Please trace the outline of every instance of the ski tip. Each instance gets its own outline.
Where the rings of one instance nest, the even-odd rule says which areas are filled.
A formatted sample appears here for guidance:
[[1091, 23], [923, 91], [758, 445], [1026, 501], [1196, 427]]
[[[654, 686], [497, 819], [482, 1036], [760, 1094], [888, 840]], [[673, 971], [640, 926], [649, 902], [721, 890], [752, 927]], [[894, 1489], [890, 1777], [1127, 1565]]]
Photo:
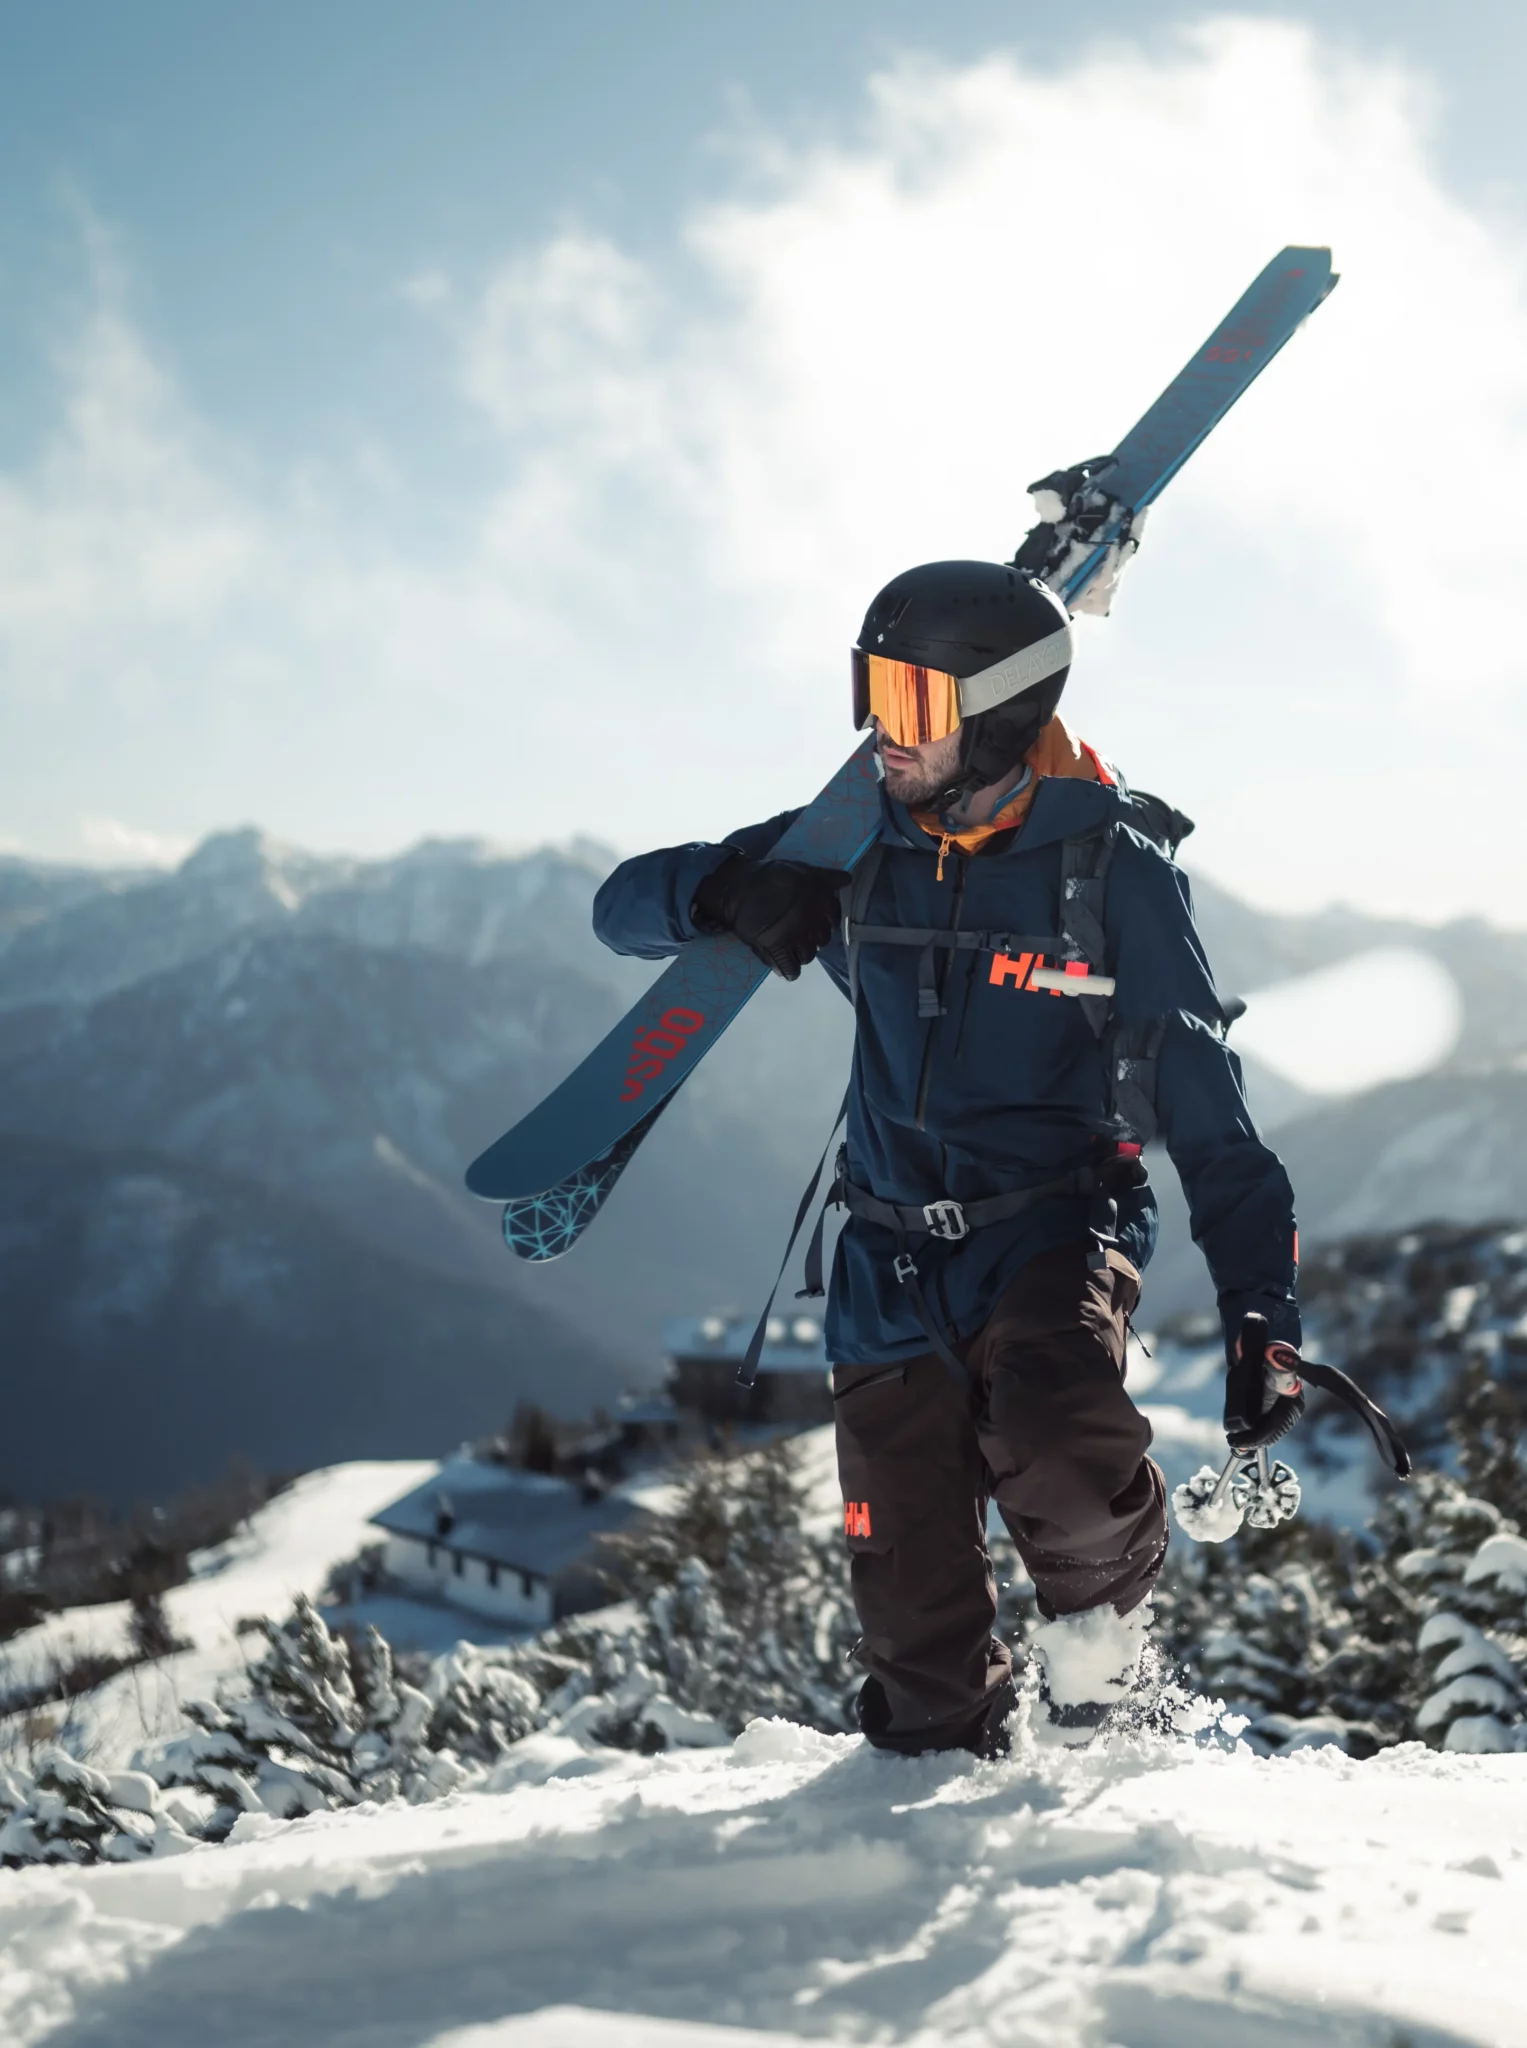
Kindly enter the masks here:
[[464, 1183], [469, 1193], [481, 1199], [501, 1202], [515, 1198], [516, 1192], [503, 1186], [495, 1171], [495, 1146], [484, 1152], [469, 1165], [464, 1176]]
[[1267, 267], [1262, 276], [1270, 280], [1276, 275], [1303, 280], [1302, 289], [1316, 288], [1305, 318], [1327, 300], [1339, 280], [1339, 274], [1332, 269], [1332, 249], [1328, 246], [1287, 245]]

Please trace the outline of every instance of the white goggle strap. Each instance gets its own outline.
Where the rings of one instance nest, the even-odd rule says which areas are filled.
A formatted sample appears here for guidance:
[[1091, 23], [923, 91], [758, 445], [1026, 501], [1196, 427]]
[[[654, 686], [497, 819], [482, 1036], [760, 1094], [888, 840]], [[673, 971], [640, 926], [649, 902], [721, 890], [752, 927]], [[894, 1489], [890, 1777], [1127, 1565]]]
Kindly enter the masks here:
[[1069, 625], [1062, 625], [1058, 630], [990, 667], [957, 683], [961, 719], [980, 714], [1041, 683], [1070, 665], [1073, 654], [1073, 638]]

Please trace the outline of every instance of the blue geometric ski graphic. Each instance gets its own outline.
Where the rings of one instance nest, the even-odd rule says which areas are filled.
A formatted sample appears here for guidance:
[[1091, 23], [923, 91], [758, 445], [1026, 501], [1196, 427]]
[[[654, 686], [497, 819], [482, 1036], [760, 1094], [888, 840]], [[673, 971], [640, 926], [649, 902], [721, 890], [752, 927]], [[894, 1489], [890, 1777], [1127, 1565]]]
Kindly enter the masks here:
[[673, 1099], [677, 1090], [670, 1090], [605, 1154], [546, 1192], [506, 1202], [503, 1223], [505, 1241], [518, 1256], [530, 1262], [548, 1262], [567, 1253], [599, 1212], [624, 1169], [660, 1115]]
[[[556, 1256], [527, 1247], [575, 1237], [603, 1199], [634, 1146], [616, 1163], [615, 1149], [680, 1085], [764, 982], [769, 971], [745, 945], [728, 933], [690, 942], [626, 1016], [551, 1095], [470, 1165], [467, 1188], [485, 1198], [520, 1203], [535, 1197], [509, 1242], [526, 1257]], [[870, 735], [776, 844], [769, 856], [829, 868], [851, 869], [879, 831], [882, 817], [874, 740]], [[562, 1214], [548, 1199], [568, 1182]]]
[[[738, 940], [726, 935], [692, 941], [627, 1016], [547, 1099], [471, 1164], [465, 1180], [472, 1193], [505, 1203], [505, 1241], [520, 1258], [541, 1263], [569, 1251], [601, 1209], [625, 1167], [682, 1083], [767, 977], [767, 970]], [[1054, 586], [1073, 610], [1106, 563], [1111, 545], [1129, 532], [1130, 516], [1144, 510], [1336, 283], [1328, 249], [1289, 247], [1270, 263], [1206, 342], [1105, 461], [1088, 466], [1102, 488], [1087, 502], [1106, 506], [1101, 517], [1082, 527], [1088, 547], [1072, 552]], [[768, 856], [851, 870], [879, 832], [882, 811], [872, 738], [867, 738]], [[1022, 567], [1037, 566], [1055, 528], [1040, 524], [1015, 558]]]

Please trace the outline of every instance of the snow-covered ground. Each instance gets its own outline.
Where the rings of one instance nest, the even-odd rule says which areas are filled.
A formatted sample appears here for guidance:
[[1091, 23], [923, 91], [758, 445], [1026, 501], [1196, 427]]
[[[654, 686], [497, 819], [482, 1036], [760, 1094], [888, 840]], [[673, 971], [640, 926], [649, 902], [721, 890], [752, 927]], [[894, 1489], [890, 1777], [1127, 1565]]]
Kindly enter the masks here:
[[776, 1722], [755, 1722], [731, 1748], [642, 1758], [532, 1736], [499, 1772], [498, 1789], [415, 1808], [360, 1809], [286, 1824], [247, 1818], [251, 1839], [137, 1867], [23, 1871], [0, 1877], [0, 2038], [13, 2048], [457, 2048], [705, 2048], [832, 2038], [999, 2048], [1286, 2048], [1299, 2043], [1501, 2048], [1527, 2041], [1519, 1939], [1527, 1898], [1527, 1758], [1444, 1757], [1410, 1747], [1361, 1764], [1326, 1749], [1271, 1760], [1164, 1739], [1082, 1756], [1028, 1750], [999, 1765], [958, 1756], [905, 1761]]
[[[192, 1579], [164, 1596], [174, 1634], [194, 1645], [188, 1651], [120, 1673], [70, 1710], [70, 1745], [105, 1770], [125, 1767], [144, 1740], [179, 1728], [181, 1699], [213, 1696], [218, 1680], [239, 1673], [264, 1639], [240, 1637], [237, 1624], [262, 1617], [283, 1618], [298, 1592], [317, 1597], [331, 1569], [379, 1537], [368, 1525], [371, 1514], [428, 1477], [436, 1461], [355, 1462], [308, 1474], [258, 1512], [230, 1542], [194, 1557]], [[88, 1652], [120, 1655], [127, 1648], [129, 1611], [126, 1601], [68, 1610], [0, 1645], [0, 1693], [30, 1685]], [[464, 1619], [453, 1631], [451, 1640], [469, 1630]]]
[[[1034, 1747], [1021, 1720], [1013, 1760], [897, 1759], [779, 1722], [756, 1722], [732, 1746], [641, 1757], [546, 1733], [526, 1738], [480, 1790], [421, 1806], [362, 1807], [285, 1824], [246, 1814], [229, 1844], [138, 1865], [0, 1871], [0, 2044], [7, 2048], [459, 2048], [744, 2048], [828, 2038], [1003, 2048], [1527, 2048], [1527, 2006], [1516, 1956], [1527, 1897], [1527, 1756], [1443, 1756], [1412, 1745], [1360, 1763], [1328, 1748], [1266, 1760], [1216, 1739], [1141, 1737], [1084, 1755]], [[167, 1597], [172, 1623], [196, 1648], [102, 1686], [75, 1721], [93, 1760], [112, 1769], [245, 1663], [241, 1619], [282, 1613], [371, 1537], [369, 1515], [434, 1469], [423, 1463], [349, 1465], [307, 1476]], [[1133, 1373], [1171, 1480], [1217, 1453], [1209, 1377], [1173, 1354]], [[65, 1614], [0, 1648], [0, 1682], [15, 1683], [50, 1657], [121, 1647], [128, 1613], [121, 1605]], [[830, 1429], [799, 1440], [813, 1517], [838, 1518]], [[655, 1507], [668, 1480], [640, 1482]]]

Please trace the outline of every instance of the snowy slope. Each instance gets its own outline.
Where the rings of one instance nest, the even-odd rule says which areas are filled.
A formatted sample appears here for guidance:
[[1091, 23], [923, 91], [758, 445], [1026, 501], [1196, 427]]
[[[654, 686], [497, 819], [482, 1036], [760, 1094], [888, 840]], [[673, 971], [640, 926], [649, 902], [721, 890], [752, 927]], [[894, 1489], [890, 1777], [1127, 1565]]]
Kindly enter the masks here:
[[[105, 1770], [125, 1767], [144, 1739], [180, 1728], [179, 1700], [213, 1696], [218, 1680], [242, 1672], [247, 1654], [236, 1624], [253, 1617], [282, 1618], [299, 1592], [317, 1597], [331, 1568], [379, 1537], [368, 1525], [371, 1514], [422, 1482], [436, 1468], [434, 1460], [350, 1463], [306, 1475], [267, 1505], [230, 1542], [193, 1558], [193, 1579], [164, 1596], [173, 1631], [194, 1647], [153, 1665], [124, 1671], [74, 1707], [72, 1727], [78, 1731], [80, 1752]], [[35, 1683], [56, 1663], [68, 1664], [87, 1652], [120, 1653], [127, 1647], [128, 1603], [119, 1602], [65, 1611], [0, 1645], [0, 1693]]]
[[1159, 1740], [1095, 1756], [1021, 1754], [995, 1766], [956, 1756], [905, 1762], [780, 1723], [755, 1722], [730, 1749], [635, 1758], [533, 1737], [502, 1772], [502, 1789], [429, 1805], [240, 1824], [255, 1838], [136, 1868], [22, 1871], [0, 1879], [0, 2037], [16, 2048], [194, 2048], [211, 2039], [238, 2048], [735, 2048], [827, 2038], [1030, 2048], [1283, 2048], [1300, 2043], [1508, 2048], [1527, 2039], [1517, 1951], [1527, 1896], [1527, 1759], [1444, 1758], [1411, 1747], [1361, 1765], [1325, 1750], [1273, 1761]]

